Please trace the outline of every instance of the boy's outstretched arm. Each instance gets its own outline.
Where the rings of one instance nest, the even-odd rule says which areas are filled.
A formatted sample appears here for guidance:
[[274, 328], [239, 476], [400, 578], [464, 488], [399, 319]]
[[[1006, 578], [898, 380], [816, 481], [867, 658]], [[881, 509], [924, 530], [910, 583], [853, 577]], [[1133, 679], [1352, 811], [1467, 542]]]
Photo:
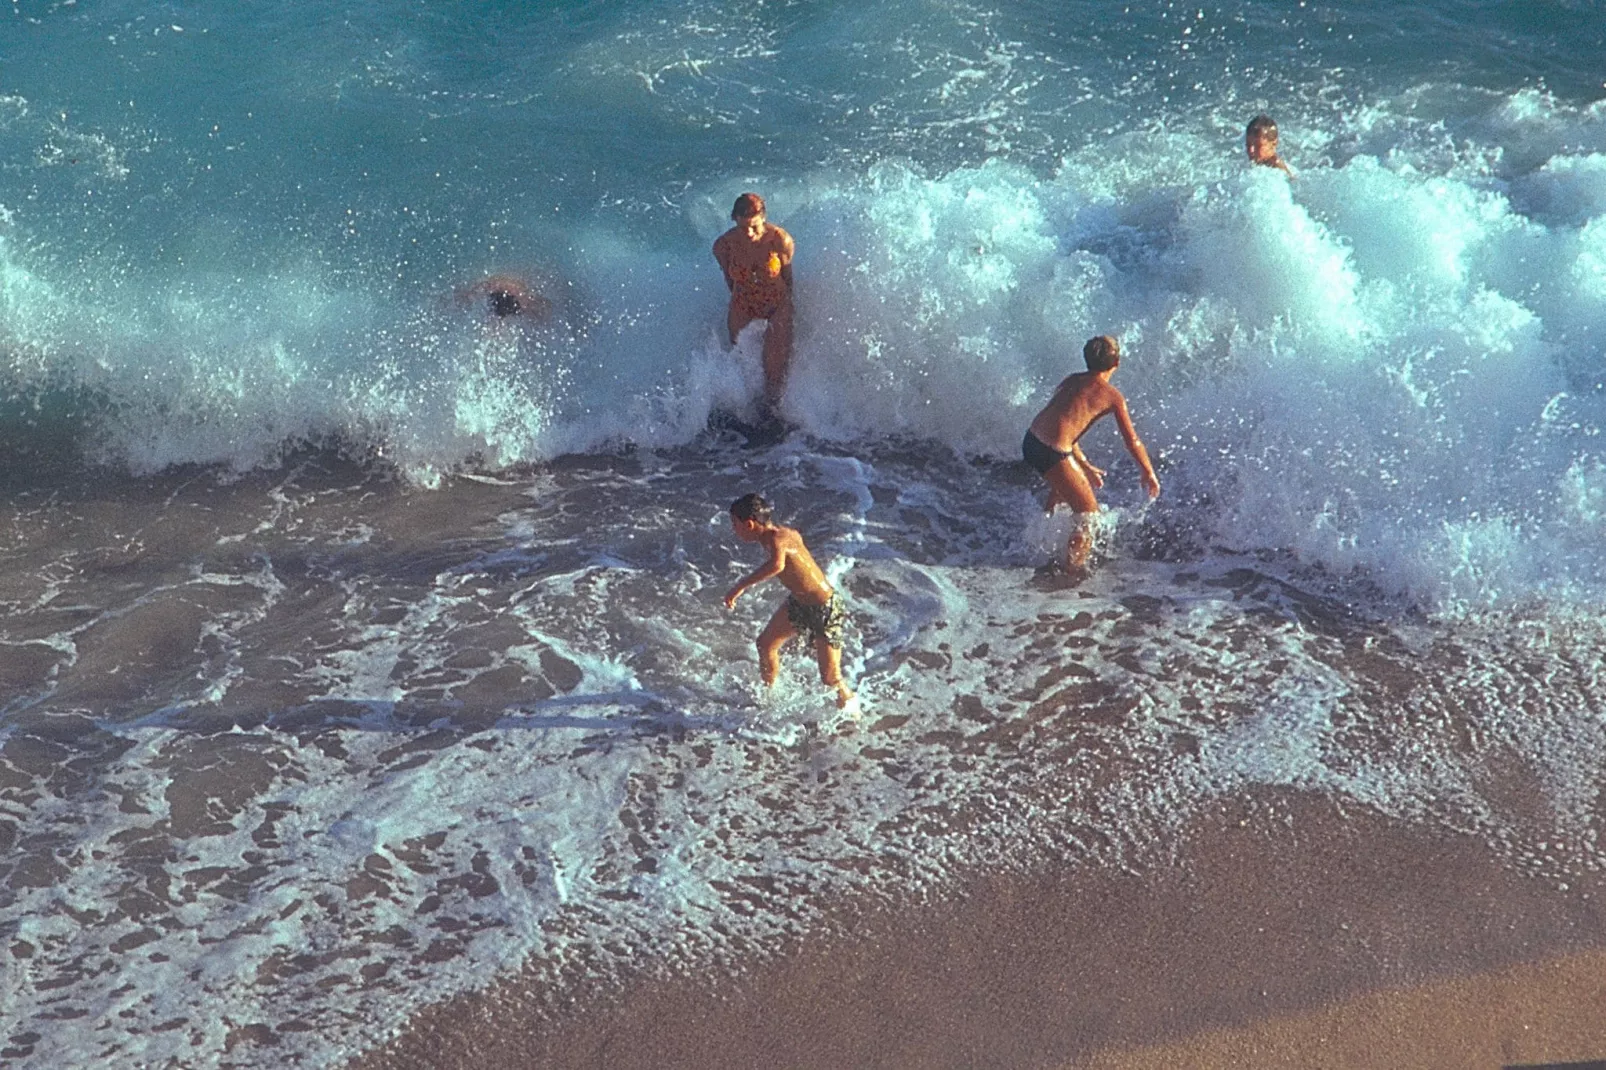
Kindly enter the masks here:
[[733, 609], [738, 597], [747, 589], [779, 575], [784, 571], [786, 552], [778, 546], [771, 546], [770, 551], [771, 556], [768, 561], [736, 583], [724, 597], [724, 604], [727, 609]]
[[1160, 486], [1150, 459], [1142, 442], [1138, 437], [1127, 408], [1124, 398], [1120, 398], [1115, 405], [1114, 410], [1120, 433], [1127, 448], [1142, 470], [1144, 487], [1151, 499], [1159, 497]]

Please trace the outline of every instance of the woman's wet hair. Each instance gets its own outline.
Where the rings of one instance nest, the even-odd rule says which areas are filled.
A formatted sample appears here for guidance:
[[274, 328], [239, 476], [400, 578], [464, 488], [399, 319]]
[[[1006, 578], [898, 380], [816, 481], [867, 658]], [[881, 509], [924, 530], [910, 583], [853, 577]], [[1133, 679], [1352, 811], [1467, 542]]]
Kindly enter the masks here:
[[740, 221], [765, 213], [765, 205], [761, 196], [752, 192], [746, 192], [737, 198], [731, 213], [732, 221]]
[[1118, 367], [1120, 354], [1118, 342], [1112, 337], [1107, 335], [1101, 335], [1089, 339], [1084, 346], [1083, 353], [1088, 370], [1096, 373]]
[[734, 519], [762, 524], [767, 524], [771, 521], [772, 507], [763, 497], [755, 493], [749, 493], [736, 500], [730, 507], [730, 514]]

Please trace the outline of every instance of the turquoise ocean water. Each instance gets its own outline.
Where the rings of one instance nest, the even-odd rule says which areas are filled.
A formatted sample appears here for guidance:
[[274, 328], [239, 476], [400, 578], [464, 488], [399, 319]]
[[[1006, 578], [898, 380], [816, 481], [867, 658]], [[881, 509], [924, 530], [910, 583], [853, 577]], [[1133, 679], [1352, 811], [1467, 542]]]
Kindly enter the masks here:
[[[0, 1055], [21, 1065], [332, 1065], [392, 1032], [421, 1006], [528, 963], [622, 973], [758, 952], [834, 895], [917, 896], [985, 866], [1127, 863], [1184, 826], [1191, 807], [1262, 784], [1292, 786], [1484, 836], [1512, 865], [1556, 876], [1598, 867], [1603, 768], [1600, 605], [1606, 580], [1606, 12], [1581, 0], [1211, 4], [1075, 2], [164, 3], [14, 0], [0, 20], [0, 824]], [[1110, 474], [1102, 569], [1076, 590], [1033, 574], [1065, 536], [1015, 457], [1022, 428], [1095, 332], [1123, 339], [1122, 386], [1166, 488], [1151, 506], [1108, 428], [1087, 441]], [[725, 504], [757, 488], [804, 530], [853, 608], [847, 661], [866, 703], [857, 727], [835, 719], [799, 658], [773, 696], [759, 694], [751, 645], [770, 595], [726, 616], [718, 595], [756, 560], [727, 533]], [[724, 289], [708, 251], [736, 195], [751, 188], [797, 240], [798, 336], [783, 441], [755, 447], [707, 427], [715, 409], [750, 414], [758, 383], [758, 339], [723, 343]], [[549, 322], [499, 329], [454, 295], [490, 273], [517, 273], [554, 302]], [[1275, 115], [1295, 180], [1243, 163], [1243, 125], [1258, 111]], [[1513, 807], [1512, 782], [1546, 805]]]

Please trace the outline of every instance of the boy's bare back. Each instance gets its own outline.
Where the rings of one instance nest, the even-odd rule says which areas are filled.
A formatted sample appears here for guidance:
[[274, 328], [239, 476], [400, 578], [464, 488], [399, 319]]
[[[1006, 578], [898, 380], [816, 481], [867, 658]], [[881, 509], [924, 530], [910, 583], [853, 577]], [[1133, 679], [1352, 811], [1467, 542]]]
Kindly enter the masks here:
[[1051, 514], [1060, 504], [1068, 504], [1084, 519], [1073, 528], [1066, 550], [1066, 567], [1069, 571], [1085, 566], [1092, 543], [1086, 519], [1100, 511], [1094, 489], [1103, 485], [1104, 472], [1091, 463], [1077, 443], [1091, 425], [1107, 413], [1114, 413], [1123, 442], [1142, 471], [1144, 488], [1152, 499], [1159, 494], [1159, 484], [1147, 452], [1136, 433], [1123, 395], [1108, 382], [1120, 363], [1120, 346], [1112, 336], [1102, 335], [1089, 339], [1082, 351], [1089, 370], [1070, 375], [1060, 382], [1048, 404], [1035, 416], [1022, 440], [1022, 459], [1047, 480], [1051, 491], [1044, 508]]
[[1089, 372], [1071, 374], [1060, 383], [1050, 401], [1031, 423], [1030, 429], [1045, 445], [1062, 452], [1068, 452], [1095, 421], [1113, 410], [1122, 424], [1130, 426], [1124, 396], [1099, 375]]

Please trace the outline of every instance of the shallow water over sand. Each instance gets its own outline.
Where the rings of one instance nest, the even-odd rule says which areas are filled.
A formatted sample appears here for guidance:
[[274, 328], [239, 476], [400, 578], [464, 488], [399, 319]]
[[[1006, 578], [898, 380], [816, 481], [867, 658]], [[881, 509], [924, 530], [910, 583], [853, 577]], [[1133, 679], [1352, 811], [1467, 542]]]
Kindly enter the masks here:
[[[1162, 863], [1193, 816], [1249, 792], [1294, 791], [1427, 830], [1460, 830], [1515, 870], [1562, 887], [1601, 864], [1601, 601], [1606, 588], [1606, 122], [1596, 70], [1606, 26], [1597, 5], [1243, 0], [1184, 5], [678, 0], [420, 6], [398, 0], [171, 6], [18, 0], [0, 25], [0, 895], [0, 1058], [24, 1065], [332, 1065], [412, 1017], [421, 1005], [526, 967], [560, 981], [740, 960], [824, 922], [827, 902], [906, 903], [1000, 870]], [[1092, 334], [1122, 339], [1120, 378], [1166, 490], [1149, 505], [1107, 428], [1083, 443], [1110, 472], [1102, 565], [1080, 586], [1038, 569], [1065, 540], [1015, 454], [1023, 428]], [[756, 489], [802, 530], [849, 603], [846, 667], [864, 710], [844, 720], [797, 655], [772, 696], [758, 688], [752, 641], [780, 594], [761, 591], [727, 615], [719, 596], [757, 560], [729, 534], [727, 503]], [[797, 240], [798, 344], [781, 410], [797, 432], [756, 447], [706, 430], [713, 413], [751, 414], [760, 383], [757, 334], [724, 345], [725, 291], [708, 250], [747, 188]], [[550, 320], [508, 325], [460, 295], [491, 273], [518, 275], [553, 305]], [[1271, 111], [1298, 179], [1244, 163], [1244, 122]]]
[[[37, 1066], [112, 1060], [328, 1065], [398, 1025], [425, 1003], [478, 984], [530, 957], [538, 969], [598, 977], [737, 957], [804, 930], [834, 897], [916, 902], [975, 869], [1019, 869], [1050, 860], [1120, 866], [1163, 857], [1190, 816], [1256, 786], [1286, 786], [1479, 837], [1512, 866], [1561, 882], [1601, 865], [1599, 787], [1606, 758], [1599, 624], [1559, 610], [1444, 623], [1288, 564], [1198, 547], [1138, 510], [1115, 515], [1104, 565], [1079, 587], [1035, 568], [1062, 534], [1038, 521], [1025, 470], [889, 445], [852, 455], [795, 438], [759, 451], [714, 438], [680, 451], [588, 458], [420, 491], [315, 454], [229, 483], [207, 473], [17, 489], [8, 508], [3, 670], [10, 696], [0, 745], [6, 990], [12, 1057]], [[860, 720], [839, 717], [806, 657], [794, 654], [774, 695], [760, 694], [751, 642], [779, 596], [765, 591], [727, 615], [718, 597], [757, 560], [730, 535], [724, 505], [753, 485], [768, 488], [848, 596], [852, 619], [845, 665], [864, 702]]]

